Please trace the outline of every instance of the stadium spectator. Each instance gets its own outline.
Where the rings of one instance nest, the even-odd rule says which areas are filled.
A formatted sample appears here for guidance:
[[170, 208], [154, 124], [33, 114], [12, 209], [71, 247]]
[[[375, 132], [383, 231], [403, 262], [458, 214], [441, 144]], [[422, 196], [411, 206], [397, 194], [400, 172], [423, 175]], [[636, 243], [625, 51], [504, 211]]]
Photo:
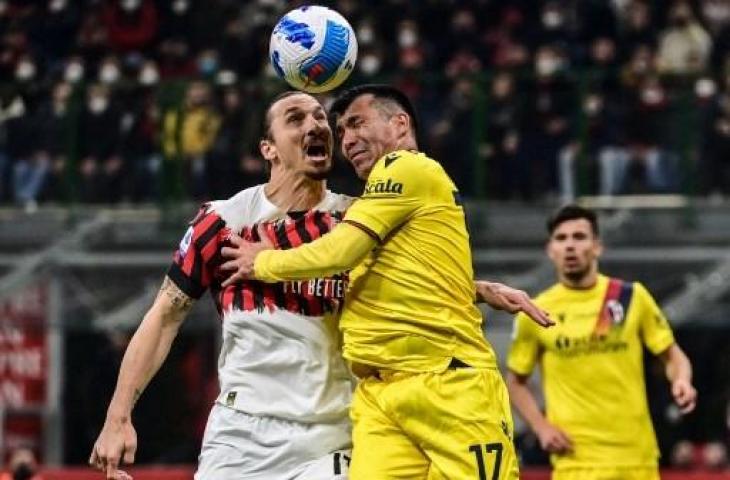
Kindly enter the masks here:
[[121, 200], [123, 192], [123, 177], [125, 170], [123, 158], [120, 154], [120, 147], [121, 121], [119, 109], [113, 102], [109, 88], [101, 84], [94, 84], [87, 91], [85, 107], [80, 117], [79, 156], [80, 160], [78, 169], [79, 179], [79, 193], [82, 201], [91, 202], [115, 203]]
[[486, 143], [480, 147], [481, 154], [485, 157], [487, 169], [486, 174], [490, 192], [494, 192], [498, 198], [504, 199], [517, 198], [528, 198], [530, 193], [529, 178], [525, 155], [520, 155], [520, 129], [521, 119], [520, 103], [517, 99], [518, 94], [514, 76], [507, 72], [501, 72], [494, 77], [491, 84], [491, 93], [488, 103], [489, 107], [486, 119]]
[[165, 112], [163, 119], [163, 147], [166, 157], [170, 160], [177, 163], [182, 170], [185, 181], [187, 192], [192, 198], [201, 199], [208, 197], [209, 185], [207, 175], [207, 157], [212, 147], [219, 129], [221, 119], [212, 102], [210, 87], [206, 83], [199, 81], [190, 84], [186, 90], [183, 110], [172, 109]]
[[702, 169], [703, 181], [705, 190], [712, 194], [726, 195], [730, 193], [730, 72], [724, 76], [721, 86], [721, 90], [712, 100], [706, 126], [706, 135], [704, 140], [702, 160]]
[[708, 62], [712, 46], [712, 39], [695, 16], [690, 4], [685, 1], [678, 1], [671, 8], [669, 12], [669, 26], [661, 33], [658, 51], [658, 65], [661, 72], [676, 74], [683, 74], [696, 73], [702, 71]]
[[573, 126], [573, 116], [576, 100], [576, 94], [573, 83], [566, 74], [566, 70], [569, 66], [565, 52], [555, 45], [543, 45], [538, 48], [534, 58], [535, 78], [525, 88], [525, 114], [521, 123], [521, 154], [525, 155], [529, 177], [532, 181], [530, 196], [537, 194], [542, 195], [558, 192], [557, 174], [558, 151], [568, 142], [570, 130]]
[[8, 457], [8, 467], [6, 471], [0, 474], [0, 480], [43, 480], [43, 477], [38, 473], [39, 467], [36, 456], [32, 449], [21, 447], [11, 451]]
[[106, 2], [102, 15], [102, 21], [107, 33], [109, 47], [119, 54], [145, 51], [151, 46], [158, 30], [158, 19], [157, 8], [153, 0], [114, 0]]

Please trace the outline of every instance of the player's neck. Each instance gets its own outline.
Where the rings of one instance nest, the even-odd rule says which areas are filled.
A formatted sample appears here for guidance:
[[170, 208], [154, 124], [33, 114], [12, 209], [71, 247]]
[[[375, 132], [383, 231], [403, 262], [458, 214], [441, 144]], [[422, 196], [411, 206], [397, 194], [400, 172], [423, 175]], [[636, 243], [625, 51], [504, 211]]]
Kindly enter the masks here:
[[315, 180], [302, 175], [273, 175], [265, 186], [264, 190], [268, 200], [283, 211], [302, 211], [311, 209], [320, 203], [324, 198], [326, 191], [326, 184], [324, 180]]

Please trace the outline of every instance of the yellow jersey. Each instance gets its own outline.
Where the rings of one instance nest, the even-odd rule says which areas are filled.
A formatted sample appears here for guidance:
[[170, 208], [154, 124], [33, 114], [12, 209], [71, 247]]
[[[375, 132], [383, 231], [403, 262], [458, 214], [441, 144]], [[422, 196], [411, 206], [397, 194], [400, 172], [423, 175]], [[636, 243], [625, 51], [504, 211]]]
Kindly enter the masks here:
[[464, 212], [457, 189], [441, 165], [420, 152], [396, 151], [378, 159], [368, 178], [363, 195], [349, 208], [343, 222], [355, 224], [377, 238], [380, 244], [350, 273], [350, 282], [340, 322], [344, 337], [344, 356], [350, 361], [382, 368], [415, 372], [444, 371], [453, 357], [477, 368], [496, 368], [495, 354], [482, 333], [482, 314], [476, 306], [471, 253]]
[[539, 327], [523, 314], [518, 314], [507, 363], [510, 370], [522, 375], [529, 375], [538, 362], [541, 370], [546, 402], [546, 414], [548, 421], [565, 431], [573, 440], [574, 450], [571, 454], [550, 456], [555, 469], [604, 466], [656, 466], [659, 453], [648, 407], [644, 384], [643, 349], [644, 344], [653, 354], [660, 354], [674, 343], [672, 331], [665, 317], [645, 287], [639, 283], [624, 282], [599, 275], [596, 285], [588, 289], [571, 289], [561, 284], [554, 285], [534, 300], [556, 320], [556, 326], [549, 329]]

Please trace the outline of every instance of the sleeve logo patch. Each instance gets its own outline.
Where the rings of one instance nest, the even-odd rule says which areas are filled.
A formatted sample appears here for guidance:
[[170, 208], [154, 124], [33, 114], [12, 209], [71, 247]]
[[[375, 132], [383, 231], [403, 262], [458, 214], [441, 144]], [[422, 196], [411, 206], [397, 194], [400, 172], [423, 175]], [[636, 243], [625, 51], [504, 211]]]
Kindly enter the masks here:
[[190, 245], [192, 240], [194, 228], [190, 226], [181, 240], [179, 246], [179, 250], [181, 257], [185, 256]]
[[399, 182], [394, 182], [391, 178], [386, 180], [378, 180], [370, 181], [366, 184], [364, 193], [365, 195], [380, 194], [394, 194], [399, 195], [403, 193], [403, 184]]

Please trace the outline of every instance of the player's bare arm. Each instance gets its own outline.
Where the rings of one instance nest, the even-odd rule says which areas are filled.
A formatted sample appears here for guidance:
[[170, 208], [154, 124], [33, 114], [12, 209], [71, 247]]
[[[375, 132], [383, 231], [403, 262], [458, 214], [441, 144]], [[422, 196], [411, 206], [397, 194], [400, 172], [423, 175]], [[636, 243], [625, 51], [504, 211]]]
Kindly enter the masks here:
[[152, 306], [147, 312], [132, 338], [123, 358], [114, 394], [108, 408], [105, 423], [89, 457], [89, 464], [105, 472], [107, 479], [119, 478], [118, 466], [122, 463], [133, 464], [137, 445], [136, 431], [131, 421], [131, 414], [144, 389], [163, 363], [180, 326], [195, 301], [181, 291], [169, 277], [165, 277], [160, 290]]
[[659, 355], [665, 366], [665, 373], [670, 383], [672, 396], [683, 414], [687, 414], [695, 409], [697, 398], [697, 394], [696, 390], [692, 384], [692, 367], [688, 358], [681, 348], [675, 343]]
[[503, 310], [513, 314], [523, 312], [536, 323], [544, 327], [549, 327], [556, 324], [550, 318], [549, 313], [539, 308], [525, 291], [513, 288], [497, 282], [490, 282], [476, 279], [475, 284], [477, 302], [486, 303], [496, 310]]
[[507, 375], [507, 385], [512, 403], [537, 436], [542, 449], [548, 452], [561, 454], [572, 451], [573, 443], [568, 434], [548, 421], [541, 410], [535, 397], [528, 384], [529, 376], [509, 371]]

